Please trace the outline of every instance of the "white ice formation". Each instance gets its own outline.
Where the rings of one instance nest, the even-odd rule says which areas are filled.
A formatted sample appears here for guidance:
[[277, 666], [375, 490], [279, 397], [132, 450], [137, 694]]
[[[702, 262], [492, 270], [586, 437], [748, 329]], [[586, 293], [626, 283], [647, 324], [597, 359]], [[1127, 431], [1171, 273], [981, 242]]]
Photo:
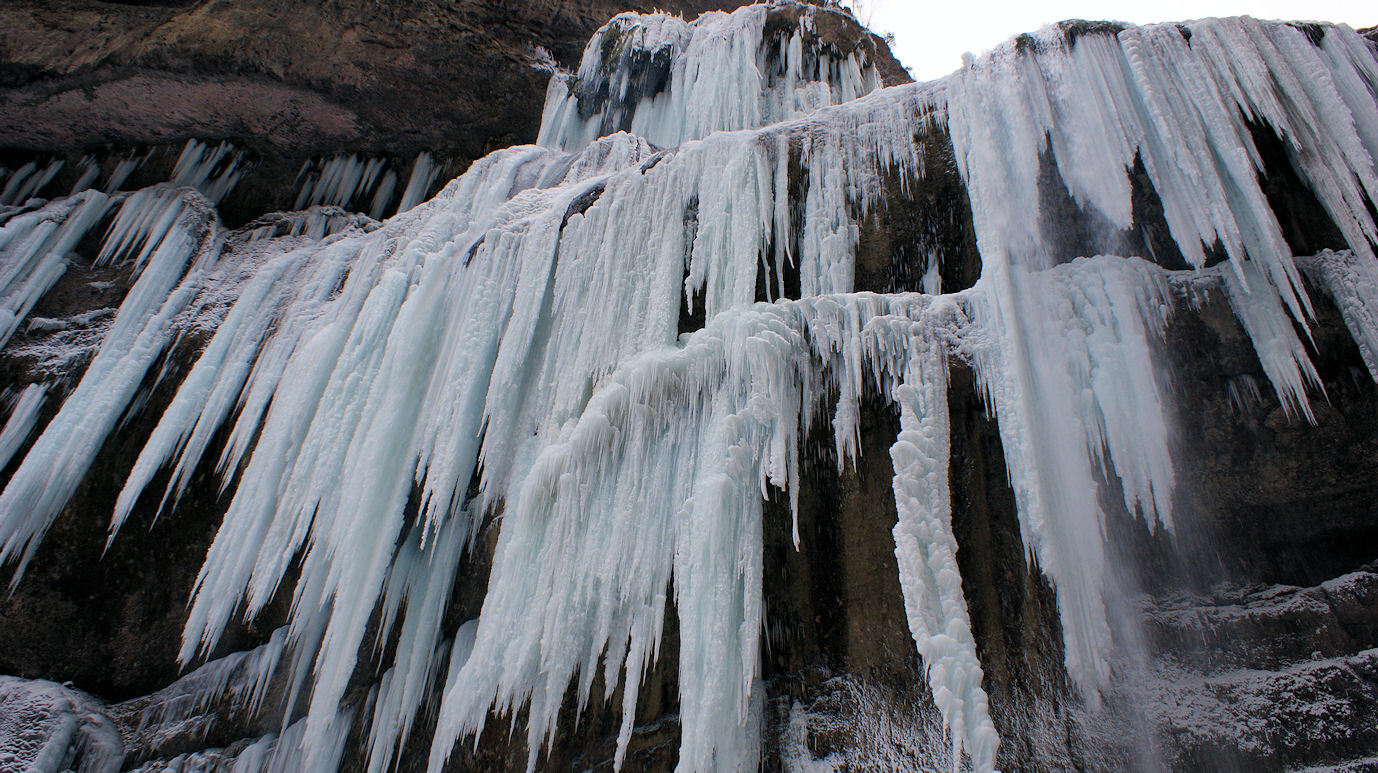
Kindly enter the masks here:
[[[386, 770], [438, 691], [432, 769], [495, 716], [525, 711], [530, 767], [556, 733], [561, 706], [622, 697], [616, 765], [626, 759], [641, 680], [658, 657], [667, 612], [679, 616], [680, 771], [754, 770], [760, 751], [763, 540], [766, 492], [778, 488], [798, 508], [802, 440], [826, 400], [839, 464], [857, 458], [862, 394], [878, 392], [901, 417], [894, 448], [895, 546], [907, 622], [959, 765], [993, 771], [998, 748], [957, 565], [948, 477], [947, 371], [953, 360], [973, 369], [998, 424], [1024, 546], [1056, 589], [1069, 675], [1091, 705], [1110, 676], [1109, 568], [1102, 481], [1117, 480], [1125, 509], [1155, 528], [1173, 528], [1169, 373], [1154, 364], [1184, 286], [1223, 291], [1287, 411], [1308, 418], [1315, 377], [1304, 332], [1312, 302], [1258, 177], [1263, 165], [1250, 124], [1275, 133], [1350, 248], [1302, 262], [1338, 305], [1377, 378], [1372, 204], [1378, 200], [1378, 68], [1371, 45], [1345, 27], [1300, 28], [1244, 18], [1074, 34], [1053, 27], [982, 57], [943, 81], [881, 89], [865, 55], [808, 48], [823, 12], [783, 6], [707, 15], [692, 25], [663, 15], [620, 15], [593, 38], [577, 78], [554, 75], [539, 145], [505, 149], [480, 160], [436, 196], [370, 230], [364, 222], [315, 239], [275, 232], [221, 240], [203, 197], [162, 187], [129, 196], [111, 227], [101, 259], [125, 255], [139, 276], [95, 359], [0, 494], [0, 555], [23, 566], [158, 357], [206, 309], [200, 350], [130, 472], [111, 521], [111, 539], [145, 496], [172, 504], [200, 465], [213, 463], [233, 496], [196, 583], [180, 656], [187, 664], [213, 649], [234, 616], [254, 617], [280, 592], [293, 598], [282, 657], [306, 717], [279, 738], [305, 767], [331, 767], [340, 759], [340, 704], [370, 653], [391, 653], [366, 711], [369, 769]], [[976, 286], [939, 296], [937, 256], [917, 293], [869, 294], [854, 286], [863, 222], [892, 196], [925, 184], [925, 146], [949, 136], [968, 195], [983, 269]], [[1079, 207], [1111, 233], [1133, 229], [1135, 160], [1142, 164], [1187, 270], [1170, 271], [1138, 257], [1066, 255], [1044, 225], [1040, 182], [1049, 163]], [[449, 633], [442, 622], [461, 557], [495, 513], [499, 532], [481, 615]], [[327, 163], [300, 203], [337, 202], [377, 183], [377, 170], [356, 159]], [[803, 17], [786, 35], [767, 32], [781, 7]], [[37, 225], [15, 219], [0, 232], [0, 245], [16, 242]], [[146, 490], [167, 465], [173, 473], [164, 492]], [[10, 314], [21, 318], [30, 294], [16, 290]]]
[[[297, 176], [301, 186], [295, 204], [297, 210], [319, 205], [336, 208], [348, 208], [352, 202], [360, 204], [367, 202], [367, 212], [375, 221], [385, 216], [407, 211], [423, 201], [441, 171], [430, 152], [422, 151], [412, 163], [405, 188], [398, 200], [397, 193], [399, 170], [388, 158], [363, 156], [359, 154], [339, 155], [327, 159], [307, 161]], [[394, 201], [398, 201], [396, 210], [391, 208]]]
[[[660, 147], [673, 147], [718, 131], [749, 129], [799, 116], [824, 106], [850, 101], [880, 87], [881, 80], [867, 50], [871, 44], [848, 17], [812, 5], [746, 6], [730, 13], [712, 11], [691, 22], [668, 14], [622, 14], [597, 31], [585, 49], [577, 74], [557, 75], [550, 80], [538, 143], [573, 151], [615, 131], [628, 131]], [[852, 25], [851, 50], [843, 51], [836, 46], [841, 34], [832, 39], [819, 32], [829, 26]], [[769, 22], [783, 13], [798, 17], [794, 23], [771, 32]]]

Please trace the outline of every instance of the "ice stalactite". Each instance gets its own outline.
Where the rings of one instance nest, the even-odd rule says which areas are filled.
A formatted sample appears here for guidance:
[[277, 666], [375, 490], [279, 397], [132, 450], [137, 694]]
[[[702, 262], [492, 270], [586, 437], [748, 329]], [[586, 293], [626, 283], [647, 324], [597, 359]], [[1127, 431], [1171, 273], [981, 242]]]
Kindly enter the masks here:
[[[422, 151], [412, 163], [405, 188], [398, 200], [399, 167], [389, 158], [356, 154], [335, 156], [326, 159], [309, 161], [303, 165], [298, 177], [301, 184], [294, 208], [298, 210], [320, 206], [335, 208], [348, 208], [356, 202], [362, 212], [365, 208], [373, 219], [382, 219], [386, 214], [405, 212], [423, 201], [442, 169], [429, 152]], [[397, 209], [391, 209], [396, 200]]]
[[91, 191], [53, 202], [38, 210], [17, 215], [0, 226], [0, 347], [6, 343], [35, 304], [66, 271], [69, 257], [79, 241], [101, 221], [112, 201], [106, 194]]
[[414, 160], [407, 184], [402, 195], [397, 212], [406, 212], [425, 200], [428, 191], [441, 171], [429, 152], [422, 151]]
[[349, 156], [334, 156], [319, 163], [309, 162], [303, 166], [301, 174], [306, 176], [298, 195], [294, 208], [298, 210], [317, 205], [345, 207], [357, 196], [364, 196], [372, 192], [387, 164], [386, 160], [378, 157], [361, 159], [357, 153]]
[[69, 500], [105, 440], [132, 399], [149, 368], [171, 340], [171, 319], [193, 299], [201, 276], [219, 254], [219, 226], [213, 210], [202, 196], [182, 188], [151, 188], [127, 198], [111, 226], [100, 260], [126, 259], [139, 276], [121, 306], [94, 360], [56, 415], [44, 429], [0, 495], [0, 559], [19, 562], [10, 584], [17, 582], [47, 528]]
[[[38, 161], [32, 161], [7, 174], [0, 177], [5, 184], [0, 191], [0, 206], [9, 206], [20, 205], [39, 194], [56, 176], [65, 163], [62, 159], [55, 159], [40, 167]], [[0, 173], [9, 171], [0, 169]]]
[[1098, 503], [1097, 471], [1119, 475], [1129, 513], [1140, 512], [1150, 526], [1171, 525], [1171, 494], [1174, 485], [1167, 422], [1155, 372], [1151, 343], [1164, 322], [1166, 286], [1159, 270], [1140, 261], [1102, 256], [1039, 272], [1013, 267], [1005, 278], [984, 274], [972, 305], [979, 333], [962, 342], [997, 418], [1010, 481], [1015, 493], [1023, 543], [1053, 583], [1061, 616], [1068, 671], [1092, 702], [1109, 676], [1108, 657], [1113, 649], [1106, 608], [1107, 576], [1103, 513]]
[[100, 177], [100, 167], [93, 156], [88, 155], [83, 157], [79, 163], [80, 172], [70, 191], [69, 195], [73, 195], [92, 188], [94, 184]]
[[[880, 78], [864, 47], [864, 32], [857, 28], [856, 50], [845, 53], [819, 39], [814, 19], [828, 13], [832, 24], [855, 24], [837, 12], [807, 5], [777, 6], [753, 5], [729, 13], [711, 12], [691, 22], [666, 14], [622, 14], [597, 31], [586, 48], [576, 75], [552, 77], [547, 95], [538, 144], [574, 151], [602, 136], [621, 130], [643, 137], [658, 147], [673, 147], [718, 131], [755, 128], [802, 115], [823, 106], [851, 101], [880, 87]], [[771, 14], [798, 14], [789, 35], [773, 38], [766, 30]]]
[[893, 486], [899, 521], [894, 528], [895, 551], [908, 624], [926, 671], [928, 682], [953, 742], [953, 768], [960, 771], [963, 749], [970, 755], [973, 769], [980, 771], [993, 770], [999, 738], [991, 721], [956, 557], [958, 547], [951, 526], [951, 496], [949, 486], [950, 434], [947, 407], [946, 350], [931, 331], [918, 329], [901, 383], [893, 391], [900, 410], [900, 433], [890, 452], [895, 471]]
[[1367, 260], [1348, 251], [1336, 252], [1327, 250], [1318, 255], [1299, 260], [1304, 269], [1330, 296], [1339, 310], [1371, 376], [1378, 382], [1378, 262]]
[[121, 189], [130, 176], [148, 159], [149, 155], [135, 152], [117, 162], [106, 181], [102, 189], [107, 193], [112, 193]]
[[214, 147], [193, 138], [188, 141], [176, 162], [170, 181], [173, 185], [196, 188], [214, 205], [219, 203], [236, 185], [247, 170], [243, 163], [244, 152], [237, 149], [228, 141], [220, 142]]

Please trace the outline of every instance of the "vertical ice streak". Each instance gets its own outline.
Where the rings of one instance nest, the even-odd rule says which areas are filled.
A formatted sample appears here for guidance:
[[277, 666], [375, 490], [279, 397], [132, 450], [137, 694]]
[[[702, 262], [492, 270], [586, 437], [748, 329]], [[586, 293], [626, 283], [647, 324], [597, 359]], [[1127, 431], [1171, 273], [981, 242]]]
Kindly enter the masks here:
[[1015, 493], [1022, 540], [1054, 585], [1062, 617], [1067, 669], [1078, 685], [1093, 703], [1109, 676], [1108, 657], [1113, 647], [1106, 609], [1108, 588], [1104, 519], [1098, 497], [1098, 475], [1116, 475], [1122, 484], [1127, 511], [1141, 514], [1150, 527], [1171, 526], [1171, 495], [1174, 477], [1168, 442], [1167, 420], [1157, 387], [1150, 344], [1163, 320], [1163, 286], [1156, 270], [1137, 261], [1102, 256], [1035, 273], [1017, 267], [994, 273], [990, 262], [972, 298], [980, 335], [968, 341], [977, 373], [997, 417], [1010, 480]]
[[960, 770], [963, 749], [970, 755], [974, 771], [993, 771], [998, 740], [990, 715], [956, 558], [957, 545], [952, 529], [948, 466], [950, 458], [950, 431], [947, 405], [946, 354], [937, 340], [916, 332], [903, 377], [893, 396], [900, 409], [900, 432], [890, 452], [894, 468], [893, 489], [899, 519], [892, 532], [908, 624], [924, 666], [929, 686], [952, 740], [954, 772]]
[[407, 184], [398, 206], [397, 212], [408, 211], [424, 200], [427, 192], [440, 171], [429, 152], [423, 151], [414, 160]]
[[1275, 294], [1268, 291], [1255, 265], [1251, 263], [1245, 265], [1242, 279], [1233, 273], [1224, 276], [1225, 293], [1231, 307], [1243, 327], [1278, 398], [1288, 416], [1302, 415], [1314, 425], [1315, 420], [1306, 391], [1307, 386], [1320, 387], [1320, 379], [1290, 319], [1285, 313]]

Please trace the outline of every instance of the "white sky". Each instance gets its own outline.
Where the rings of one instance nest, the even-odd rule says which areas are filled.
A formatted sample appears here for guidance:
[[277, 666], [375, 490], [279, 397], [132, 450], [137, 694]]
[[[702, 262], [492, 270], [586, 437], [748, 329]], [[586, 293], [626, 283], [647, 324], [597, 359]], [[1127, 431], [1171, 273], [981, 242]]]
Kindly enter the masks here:
[[1028, 0], [1024, 2], [969, 0], [851, 0], [850, 4], [859, 19], [878, 34], [893, 33], [896, 39], [895, 54], [917, 80], [928, 80], [945, 75], [960, 67], [963, 52], [982, 53], [1017, 35], [1063, 19], [1114, 20], [1140, 24], [1218, 16], [1249, 15], [1260, 18], [1316, 20], [1347, 23], [1356, 28], [1378, 25], [1378, 4], [1371, 0], [1154, 0]]

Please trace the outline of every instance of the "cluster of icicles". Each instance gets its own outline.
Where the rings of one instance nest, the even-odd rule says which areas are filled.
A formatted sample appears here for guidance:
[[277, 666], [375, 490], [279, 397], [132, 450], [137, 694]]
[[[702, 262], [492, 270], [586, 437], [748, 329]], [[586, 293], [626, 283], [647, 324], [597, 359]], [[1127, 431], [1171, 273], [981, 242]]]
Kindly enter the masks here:
[[[760, 758], [763, 492], [775, 486], [798, 505], [801, 442], [821, 401], [829, 399], [839, 461], [855, 461], [860, 397], [869, 384], [898, 408], [902, 428], [894, 447], [895, 547], [909, 628], [952, 743], [953, 765], [993, 771], [998, 750], [955, 556], [948, 485], [947, 367], [953, 357], [972, 366], [997, 417], [1025, 546], [1056, 588], [1069, 674], [1091, 704], [1109, 677], [1105, 547], [1096, 475], [1113, 470], [1129, 508], [1154, 527], [1171, 528], [1173, 477], [1162, 375], [1151, 364], [1178, 285], [1203, 282], [1224, 290], [1288, 411], [1310, 417], [1306, 387], [1317, 378], [1292, 322], [1306, 324], [1310, 301], [1256, 176], [1261, 164], [1245, 119], [1272, 126], [1352, 249], [1311, 258], [1308, 270], [1334, 297], [1378, 378], [1378, 285], [1369, 205], [1378, 200], [1378, 66], [1371, 46], [1345, 27], [1324, 27], [1317, 43], [1296, 27], [1234, 18], [1085, 35], [1072, 45], [1055, 28], [982, 57], [944, 80], [852, 94], [870, 61], [813, 69], [841, 80], [809, 89], [808, 115], [765, 126], [762, 105], [763, 7], [686, 22], [665, 16], [621, 17], [614, 24], [674, 50], [668, 83], [653, 94], [622, 93], [636, 127], [644, 109], [679, 146], [664, 150], [628, 132], [583, 142], [572, 119], [553, 146], [510, 147], [480, 160], [433, 199], [367, 232], [355, 227], [319, 240], [225, 234], [201, 193], [156, 187], [124, 198], [99, 260], [125, 260], [138, 277], [83, 378], [31, 446], [0, 496], [0, 557], [23, 566], [160, 357], [190, 327], [208, 338], [135, 463], [109, 525], [111, 540], [160, 470], [173, 470], [161, 506], [169, 508], [201, 465], [212, 463], [234, 495], [196, 583], [180, 656], [188, 664], [212, 648], [234, 616], [254, 617], [280, 591], [294, 600], [281, 656], [306, 715], [276, 747], [307, 768], [334, 765], [344, 725], [366, 722], [369, 770], [388, 770], [427, 701], [439, 700], [431, 768], [493, 716], [524, 709], [531, 767], [555, 733], [562, 704], [623, 696], [616, 765], [629, 747], [641, 679], [658, 655], [668, 603], [679, 617], [680, 771], [754, 770]], [[949, 131], [970, 196], [984, 272], [974, 288], [947, 294], [853, 292], [858, 220], [881, 200], [886, 175], [918, 185], [925, 176], [919, 139]], [[1181, 253], [1201, 270], [1169, 272], [1139, 258], [1102, 256], [1054, 266], [1039, 230], [1039, 156], [1049, 154], [1078, 204], [1119, 228], [1130, 227], [1129, 166], [1141, 158]], [[43, 249], [15, 248], [28, 226], [13, 219], [0, 234], [6, 292], [18, 282], [10, 261], [61, 261], [96, 220], [91, 196], [42, 209]], [[454, 632], [441, 627], [461, 557], [494, 512], [501, 526], [481, 615]], [[372, 649], [394, 653], [359, 716], [342, 715], [342, 698]], [[42, 394], [19, 396], [0, 448], [14, 454], [34, 426]], [[756, 302], [758, 272], [799, 273], [800, 299]], [[717, 124], [689, 123], [676, 105], [711, 104]], [[580, 78], [599, 71], [605, 31], [587, 49]], [[549, 104], [577, 116], [576, 94], [557, 84]], [[702, 330], [679, 334], [683, 306], [706, 314]], [[1206, 270], [1204, 245], [1220, 243], [1229, 260]], [[804, 190], [791, 194], [791, 166], [803, 170]], [[801, 45], [781, 45], [787, 73]]]

